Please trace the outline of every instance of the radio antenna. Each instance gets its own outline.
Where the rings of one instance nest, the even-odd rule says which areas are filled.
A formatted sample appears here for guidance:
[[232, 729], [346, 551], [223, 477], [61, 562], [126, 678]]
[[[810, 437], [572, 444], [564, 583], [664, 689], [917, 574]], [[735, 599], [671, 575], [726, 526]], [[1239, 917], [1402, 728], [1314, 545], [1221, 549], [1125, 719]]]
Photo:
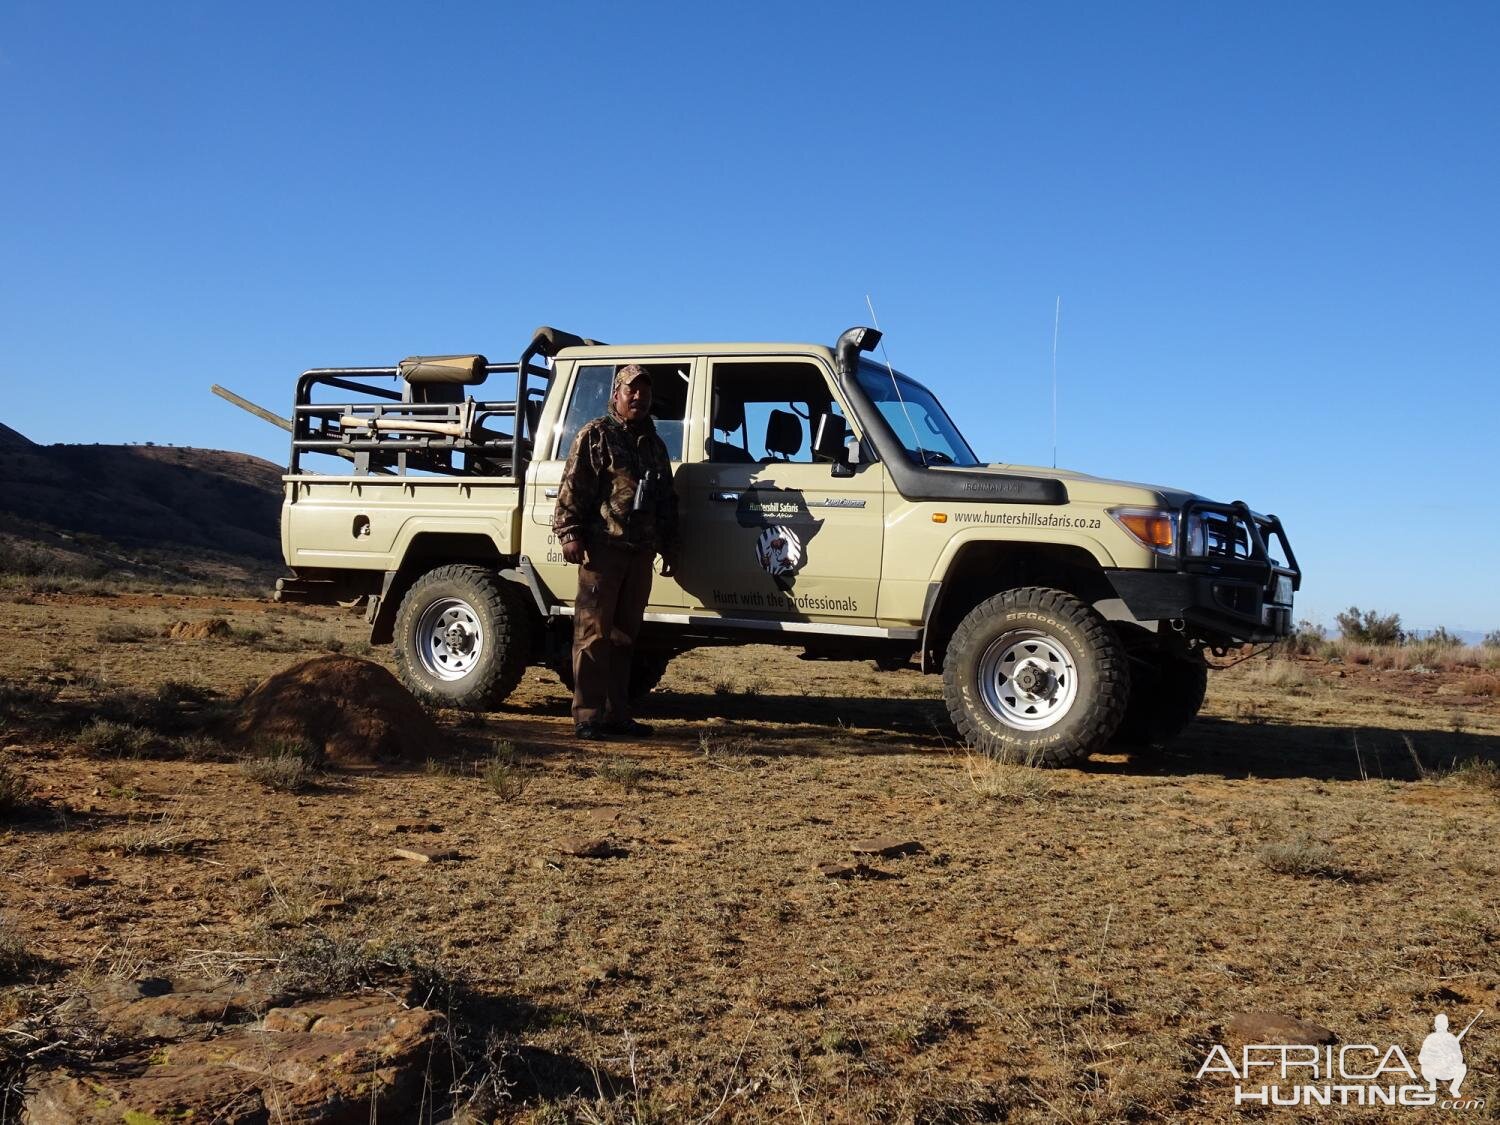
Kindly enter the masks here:
[[[915, 445], [924, 467], [928, 465], [927, 452], [923, 446], [901, 392], [900, 386], [888, 357], [888, 353], [882, 336], [880, 346], [885, 364], [903, 414], [911, 431]], [[873, 327], [880, 332], [878, 321], [870, 295], [866, 294], [866, 301]]]
[[1052, 468], [1057, 468], [1058, 422], [1058, 398], [1057, 359], [1058, 341], [1060, 326], [1060, 309], [1061, 299], [1059, 294], [1056, 298], [1052, 355]]

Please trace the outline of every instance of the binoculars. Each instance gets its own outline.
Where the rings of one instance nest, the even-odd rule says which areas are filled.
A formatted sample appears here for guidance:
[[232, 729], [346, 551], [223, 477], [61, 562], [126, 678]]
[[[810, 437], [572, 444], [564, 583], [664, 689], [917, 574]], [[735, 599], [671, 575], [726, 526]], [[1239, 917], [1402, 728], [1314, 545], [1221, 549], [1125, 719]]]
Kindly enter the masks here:
[[658, 471], [652, 470], [644, 473], [638, 482], [634, 497], [633, 512], [640, 512], [648, 509], [654, 505], [656, 498], [656, 493], [662, 474]]

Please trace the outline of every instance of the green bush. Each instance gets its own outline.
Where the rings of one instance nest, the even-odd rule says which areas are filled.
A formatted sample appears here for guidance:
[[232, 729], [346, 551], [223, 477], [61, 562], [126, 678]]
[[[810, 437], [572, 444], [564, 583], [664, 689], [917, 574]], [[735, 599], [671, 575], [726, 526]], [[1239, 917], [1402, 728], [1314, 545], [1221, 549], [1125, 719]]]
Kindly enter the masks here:
[[[1462, 647], [1464, 643], [1461, 638], [1442, 625], [1420, 638], [1421, 642], [1437, 647], [1447, 648]], [[1407, 638], [1413, 640], [1417, 638]]]
[[1396, 645], [1402, 643], [1406, 635], [1402, 629], [1399, 614], [1382, 615], [1372, 610], [1363, 612], [1357, 607], [1351, 606], [1348, 610], [1337, 615], [1336, 620], [1343, 637], [1351, 641], [1380, 645]]

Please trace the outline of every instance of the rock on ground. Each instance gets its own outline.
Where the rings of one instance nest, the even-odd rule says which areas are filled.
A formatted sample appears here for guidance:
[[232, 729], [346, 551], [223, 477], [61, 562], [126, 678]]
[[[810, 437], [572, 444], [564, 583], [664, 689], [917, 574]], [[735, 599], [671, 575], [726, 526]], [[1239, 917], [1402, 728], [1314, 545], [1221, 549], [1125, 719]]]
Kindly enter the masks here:
[[[447, 1052], [439, 1049], [447, 1025], [442, 1014], [420, 1008], [407, 1008], [389, 997], [361, 995], [329, 998], [270, 1010], [261, 1023], [234, 1028], [210, 1038], [176, 1042], [139, 1052], [88, 1073], [55, 1072], [38, 1079], [26, 1104], [24, 1120], [31, 1125], [101, 1125], [105, 1122], [198, 1120], [231, 1123], [275, 1121], [336, 1125], [382, 1120], [416, 1120], [423, 1106], [431, 1110], [434, 1091], [445, 1088], [446, 1077], [437, 1076]], [[194, 1006], [191, 996], [176, 994], [185, 1009]]]

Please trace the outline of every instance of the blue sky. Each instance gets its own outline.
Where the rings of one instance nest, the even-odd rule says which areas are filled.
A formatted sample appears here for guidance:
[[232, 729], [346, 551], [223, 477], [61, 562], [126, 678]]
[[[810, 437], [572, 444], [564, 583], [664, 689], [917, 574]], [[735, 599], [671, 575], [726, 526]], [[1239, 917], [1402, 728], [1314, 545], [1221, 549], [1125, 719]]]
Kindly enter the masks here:
[[1104, 475], [1174, 484], [1281, 514], [1307, 573], [1302, 610], [1326, 622], [1349, 603], [1396, 612], [1414, 626], [1499, 628], [1496, 438], [1499, 353], [1500, 8], [1492, 4], [443, 4], [78, 4], [8, 0], [0, 15], [0, 420], [39, 442], [153, 441], [237, 449], [284, 461], [282, 434], [208, 395], [214, 381], [285, 412], [296, 372], [313, 365], [388, 364], [409, 353], [471, 351], [509, 359], [541, 322], [615, 342], [690, 339], [831, 340], [875, 304], [894, 363], [938, 390], [982, 457], [1050, 463], [1054, 301], [1061, 296], [1059, 464]]

